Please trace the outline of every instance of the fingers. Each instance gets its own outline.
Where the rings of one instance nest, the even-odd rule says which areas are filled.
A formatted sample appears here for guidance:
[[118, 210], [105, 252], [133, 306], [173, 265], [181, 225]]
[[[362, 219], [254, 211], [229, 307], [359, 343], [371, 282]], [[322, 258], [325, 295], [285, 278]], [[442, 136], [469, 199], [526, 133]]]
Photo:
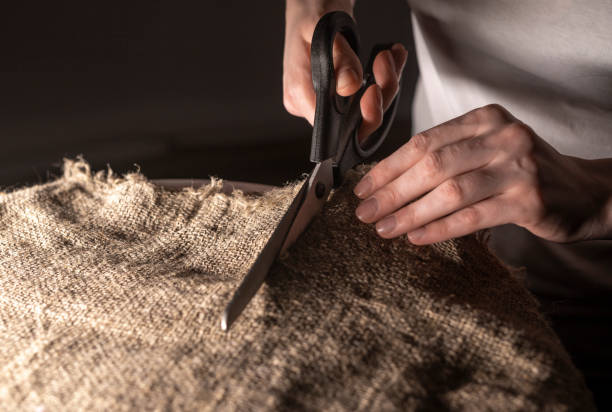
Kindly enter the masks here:
[[447, 179], [433, 190], [421, 198], [407, 205], [381, 220], [376, 225], [376, 230], [381, 237], [392, 238], [402, 234], [411, 232], [429, 223], [490, 197], [498, 195], [510, 185], [510, 178], [501, 171], [489, 168], [483, 168]]
[[[380, 162], [365, 175], [353, 191], [359, 198], [364, 199], [370, 196], [376, 191], [401, 175], [429, 153], [449, 144], [472, 138], [493, 129], [503, 122], [500, 116], [495, 117], [494, 112], [486, 107], [474, 110], [430, 129], [415, 135], [405, 144], [392, 154]], [[491, 113], [490, 119], [486, 120], [481, 110]]]
[[397, 43], [391, 49], [380, 52], [374, 61], [372, 69], [376, 82], [382, 90], [383, 98], [383, 109], [385, 110], [389, 107], [399, 88], [399, 82], [401, 75], [407, 56], [407, 51], [401, 44]]
[[[481, 229], [508, 223], [513, 223], [532, 228], [533, 234], [543, 230], [545, 211], [543, 207], [542, 184], [537, 165], [547, 165], [535, 153], [541, 146], [532, 130], [516, 119], [500, 105], [490, 105], [478, 109], [415, 136], [409, 142], [370, 171], [354, 190], [360, 198], [366, 198], [356, 210], [357, 217], [365, 223], [376, 223], [376, 230], [382, 238], [391, 238], [407, 233], [409, 240], [416, 244], [427, 244], [465, 235]], [[547, 238], [556, 236], [559, 228], [553, 224]]]
[[[550, 240], [571, 238], [574, 227], [562, 226], [558, 222], [567, 222], [568, 213], [562, 218], [556, 208], [554, 213], [543, 192], [550, 186], [550, 173], [540, 173], [540, 168], [548, 170], [558, 167], [559, 158], [553, 151], [542, 153], [546, 148], [532, 130], [499, 105], [487, 105], [415, 136], [399, 150], [381, 162], [368, 173], [355, 188], [355, 193], [364, 200], [356, 210], [357, 217], [365, 223], [376, 223], [376, 230], [381, 237], [390, 238], [407, 233], [409, 240], [416, 244], [427, 244], [469, 234], [478, 230], [512, 222], [524, 227], [533, 233]], [[564, 182], [571, 173], [566, 173], [558, 182]]]
[[408, 53], [404, 47], [399, 43], [393, 45], [391, 49], [382, 51], [375, 58], [372, 69], [376, 83], [380, 91], [380, 99], [372, 93], [368, 94], [364, 93], [360, 102], [363, 119], [358, 134], [359, 141], [362, 142], [382, 124], [383, 113], [388, 109], [399, 89], [399, 82], [403, 68], [407, 58]]
[[400, 43], [396, 43], [391, 47], [391, 51], [394, 61], [397, 76], [401, 76], [408, 56], [408, 52], [404, 46]]
[[503, 195], [487, 199], [462, 209], [443, 218], [439, 219], [413, 231], [407, 234], [411, 243], [419, 245], [429, 244], [467, 235], [483, 229], [510, 223], [516, 218], [515, 208], [512, 207], [512, 203], [507, 201]]
[[376, 191], [366, 200], [362, 202], [356, 211], [356, 215], [362, 222], [369, 223], [375, 222], [383, 217], [435, 188], [449, 178], [483, 167], [494, 158], [496, 151], [487, 141], [490, 137], [486, 136], [467, 140], [451, 145], [444, 146], [437, 150], [428, 153], [407, 170], [394, 180], [385, 185]]
[[[294, 116], [303, 117], [312, 125], [314, 121], [316, 98], [312, 82], [310, 55], [310, 42], [294, 35], [286, 41], [284, 60], [283, 81], [283, 102], [286, 110]], [[343, 36], [339, 33], [334, 40], [333, 52], [334, 64], [336, 76], [336, 90], [339, 95], [346, 96], [354, 94], [361, 86], [363, 71], [359, 59]], [[370, 107], [370, 113], [374, 110]], [[377, 103], [372, 100], [372, 104]]]
[[336, 75], [336, 90], [339, 95], [344, 96], [349, 96], [358, 91], [361, 86], [363, 77], [363, 70], [359, 59], [343, 35], [338, 34], [334, 40], [333, 51], [334, 68]]
[[[364, 93], [360, 102], [363, 118], [358, 135], [360, 140], [364, 139], [380, 126], [384, 112], [390, 105], [398, 90], [400, 77], [408, 54], [405, 48], [399, 42], [390, 49], [379, 53], [373, 64], [373, 70], [378, 90], [370, 88]], [[287, 36], [284, 57], [283, 88], [283, 102], [287, 111], [293, 115], [303, 117], [313, 125], [316, 103], [316, 99], [312, 83], [310, 60], [310, 41], [297, 36]], [[353, 51], [345, 37], [340, 34], [335, 37], [333, 48], [333, 56], [336, 79], [336, 92], [342, 96], [349, 96], [357, 92], [362, 85], [363, 71], [359, 58]]]
[[377, 84], [373, 84], [365, 91], [360, 102], [360, 107], [362, 114], [362, 122], [358, 134], [358, 138], [359, 142], [362, 142], [382, 124], [383, 116], [383, 97], [381, 89]]

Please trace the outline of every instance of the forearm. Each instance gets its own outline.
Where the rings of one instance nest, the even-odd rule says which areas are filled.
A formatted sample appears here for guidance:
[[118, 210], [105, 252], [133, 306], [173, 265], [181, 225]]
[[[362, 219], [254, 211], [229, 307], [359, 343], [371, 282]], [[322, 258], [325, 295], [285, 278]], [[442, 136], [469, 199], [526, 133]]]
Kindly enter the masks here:
[[319, 17], [327, 12], [335, 10], [342, 10], [352, 15], [355, 2], [355, 0], [287, 0], [286, 5], [286, 16], [289, 22], [298, 16], [309, 15]]
[[[283, 56], [283, 103], [288, 112], [305, 119], [312, 125], [315, 117], [316, 99], [312, 80], [310, 52], [313, 33], [320, 18], [327, 13], [337, 11], [346, 13], [353, 17], [354, 0], [287, 0], [284, 55]], [[389, 106], [398, 90], [399, 78], [407, 57], [407, 50], [398, 42], [388, 50], [380, 51], [373, 64], [373, 69], [376, 85], [370, 85], [361, 98], [360, 105], [363, 115], [358, 137], [363, 138], [379, 127], [385, 109]], [[336, 84], [336, 92], [341, 96], [352, 96], [363, 86], [363, 68], [359, 58], [345, 37], [340, 33], [334, 38], [333, 53], [333, 61]]]

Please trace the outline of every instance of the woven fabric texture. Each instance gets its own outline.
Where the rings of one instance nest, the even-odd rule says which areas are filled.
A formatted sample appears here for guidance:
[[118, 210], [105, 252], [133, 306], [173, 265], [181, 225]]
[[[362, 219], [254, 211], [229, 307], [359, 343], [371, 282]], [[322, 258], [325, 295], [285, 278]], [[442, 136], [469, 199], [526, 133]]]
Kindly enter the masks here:
[[353, 217], [357, 201], [351, 191], [361, 172], [352, 172], [345, 185], [333, 193], [323, 212], [291, 249], [275, 263], [266, 283], [228, 334], [220, 330], [220, 315], [230, 296], [260, 251], [297, 190], [297, 183], [260, 195], [222, 194], [220, 180], [202, 188], [169, 191], [153, 184], [137, 173], [120, 178], [109, 172], [92, 174], [84, 161], [66, 161], [63, 177], [53, 182], [0, 195], [0, 410], [248, 410], [271, 409], [314, 410], [592, 410], [592, 399], [582, 379], [524, 286], [488, 252], [481, 239], [472, 236], [425, 247], [412, 246], [405, 238], [381, 240], [371, 227]]

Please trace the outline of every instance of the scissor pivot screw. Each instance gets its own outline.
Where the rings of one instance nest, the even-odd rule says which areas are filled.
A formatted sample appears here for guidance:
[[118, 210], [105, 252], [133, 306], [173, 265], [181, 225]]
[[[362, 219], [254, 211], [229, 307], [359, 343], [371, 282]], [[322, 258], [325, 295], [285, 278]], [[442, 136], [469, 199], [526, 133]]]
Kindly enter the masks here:
[[325, 195], [326, 189], [325, 185], [321, 182], [317, 182], [316, 186], [315, 187], [315, 193], [318, 199], [322, 198]]

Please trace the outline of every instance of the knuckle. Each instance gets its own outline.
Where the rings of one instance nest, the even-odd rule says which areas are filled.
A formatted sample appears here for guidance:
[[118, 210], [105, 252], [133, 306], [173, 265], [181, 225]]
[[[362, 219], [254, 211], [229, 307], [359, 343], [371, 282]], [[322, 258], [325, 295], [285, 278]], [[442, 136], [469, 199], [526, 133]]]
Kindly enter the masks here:
[[531, 130], [528, 126], [521, 122], [513, 122], [506, 126], [504, 130], [505, 134], [505, 138], [511, 141], [515, 145], [515, 149], [522, 153], [527, 153], [532, 151], [534, 145], [533, 134]]
[[468, 148], [470, 152], [475, 152], [473, 153], [484, 151], [488, 149], [488, 143], [486, 139], [480, 137], [476, 137], [476, 138], [469, 139], [466, 143], [467, 147]]
[[412, 226], [418, 221], [417, 210], [413, 207], [406, 207], [406, 212], [404, 217], [404, 221], [407, 225]]
[[529, 156], [535, 152], [535, 136], [532, 130], [528, 126], [521, 122], [516, 121], [508, 124], [503, 127], [496, 136], [495, 139], [504, 153], [511, 158], [520, 158], [525, 156]]
[[447, 218], [431, 224], [430, 223], [431, 231], [435, 233], [437, 238], [442, 239], [448, 239], [452, 231], [451, 228], [452, 223], [450, 219]]
[[423, 165], [425, 173], [430, 176], [434, 176], [440, 174], [443, 169], [443, 161], [442, 156], [440, 151], [431, 152], [425, 157]]
[[405, 171], [406, 166], [414, 162], [414, 153], [410, 144], [409, 143], [405, 143], [390, 156], [382, 160], [378, 163], [377, 167], [382, 164], [380, 168], [382, 170], [389, 171], [388, 175], [392, 175], [394, 170]]
[[461, 220], [463, 224], [469, 227], [474, 227], [478, 226], [481, 220], [481, 214], [476, 208], [472, 207], [468, 207], [462, 210], [461, 216]]
[[[450, 144], [439, 149], [438, 150], [439, 154], [442, 159], [455, 159], [460, 157], [465, 151], [466, 147], [462, 144]], [[472, 142], [468, 140], [468, 145], [467, 147], [471, 149]], [[469, 140], [475, 140], [474, 138]]]
[[412, 137], [406, 147], [411, 147], [414, 151], [418, 153], [423, 154], [427, 153], [428, 149], [430, 145], [430, 138], [426, 134], [422, 133], [418, 133]]
[[380, 161], [373, 166], [367, 173], [364, 177], [370, 177], [374, 187], [378, 187], [384, 183], [385, 177], [392, 173], [393, 167], [390, 158], [385, 158]]
[[480, 119], [484, 121], [491, 122], [498, 122], [506, 120], [508, 114], [506, 110], [499, 104], [493, 103], [494, 104], [489, 104], [476, 109], [475, 114]]
[[442, 189], [445, 200], [453, 204], [460, 204], [464, 200], [465, 196], [463, 188], [457, 179], [453, 178], [448, 180], [442, 185], [441, 189]]
[[481, 108], [484, 110], [488, 113], [492, 115], [502, 115], [505, 113], [505, 109], [499, 104], [495, 103], [491, 103], [484, 106]]
[[518, 138], [524, 138], [528, 137], [530, 133], [530, 129], [523, 123], [519, 121], [515, 121], [510, 123], [510, 124], [506, 126], [506, 130], [510, 135], [515, 136]]
[[406, 206], [408, 207], [403, 208], [400, 212], [396, 213], [403, 228], [410, 228], [414, 226], [414, 224], [417, 220], [415, 208], [411, 206]]
[[520, 156], [517, 160], [517, 165], [519, 169], [526, 175], [527, 183], [531, 186], [537, 185], [537, 180], [538, 166], [534, 156], [531, 154], [527, 154]]
[[412, 153], [411, 148], [411, 144], [409, 143], [404, 143], [395, 153], [397, 158], [400, 159], [402, 163], [407, 162], [411, 157]]
[[381, 209], [385, 209], [385, 205], [388, 207], [394, 207], [399, 204], [401, 198], [401, 194], [397, 186], [392, 185], [389, 187], [387, 187], [380, 191], [376, 196], [380, 200], [381, 204]]

